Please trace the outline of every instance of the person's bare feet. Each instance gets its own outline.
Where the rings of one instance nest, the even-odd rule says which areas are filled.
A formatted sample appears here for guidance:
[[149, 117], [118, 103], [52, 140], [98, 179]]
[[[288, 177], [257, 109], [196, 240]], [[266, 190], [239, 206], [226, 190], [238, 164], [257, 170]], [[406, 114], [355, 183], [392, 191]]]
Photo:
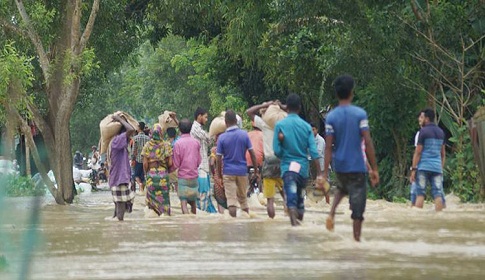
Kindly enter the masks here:
[[328, 218], [327, 216], [326, 223], [326, 227], [328, 231], [333, 231], [334, 229], [334, 220], [330, 215]]

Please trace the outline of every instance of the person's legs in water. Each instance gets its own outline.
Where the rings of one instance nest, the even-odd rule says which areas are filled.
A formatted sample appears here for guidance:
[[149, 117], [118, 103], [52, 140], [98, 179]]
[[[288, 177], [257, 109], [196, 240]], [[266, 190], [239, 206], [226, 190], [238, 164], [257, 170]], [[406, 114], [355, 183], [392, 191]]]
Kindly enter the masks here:
[[351, 206], [352, 206], [352, 213], [351, 217], [353, 221], [353, 233], [355, 241], [360, 241], [361, 231], [362, 224], [364, 219], [363, 215], [365, 211], [366, 203], [367, 190], [366, 181], [365, 182], [366, 177], [364, 173], [352, 173], [347, 175], [346, 188], [349, 192], [349, 197], [351, 197], [353, 202]]
[[132, 213], [133, 207], [133, 203], [132, 201], [128, 201], [127, 203], [126, 201], [126, 212], [128, 213]]
[[191, 212], [192, 214], [196, 214], [196, 209], [197, 209], [196, 205], [196, 201], [191, 201], [187, 203], [191, 206]]
[[130, 183], [130, 188], [132, 192], [136, 192], [136, 188], [135, 171], [135, 167], [136, 161], [132, 160], [131, 162], [130, 160], [130, 168], [131, 172]]
[[240, 205], [242, 211], [243, 211], [249, 214], [249, 207], [247, 201], [247, 194], [248, 178], [245, 176], [236, 176], [236, 184], [237, 188], [236, 191], [237, 199]]
[[426, 186], [428, 179], [427, 172], [418, 170], [416, 173], [415, 181], [416, 185], [416, 201], [415, 206], [418, 208], [423, 208], [426, 191]]
[[267, 213], [269, 218], [273, 219], [275, 216], [274, 202], [274, 198], [267, 198]]
[[342, 198], [346, 196], [345, 195], [342, 190], [338, 189], [335, 192], [334, 198], [331, 209], [326, 221], [326, 226], [327, 230], [332, 231], [334, 230], [334, 222], [336, 210]]
[[416, 200], [417, 194], [416, 196], [417, 187], [417, 183], [415, 182], [413, 182], [410, 187], [410, 197], [411, 205], [413, 208], [416, 204]]
[[290, 222], [292, 226], [297, 226], [300, 224], [298, 220], [299, 213], [298, 210], [300, 198], [298, 196], [298, 182], [297, 184], [299, 174], [291, 171], [286, 171], [283, 176], [284, 188], [286, 196], [286, 201], [288, 209], [288, 213], [290, 217]]
[[305, 210], [304, 207], [304, 193], [303, 191], [306, 185], [306, 180], [302, 178], [304, 177], [299, 176], [297, 179], [297, 205], [298, 213], [297, 220], [301, 223], [303, 220]]
[[284, 192], [283, 185], [282, 183], [282, 187], [280, 192], [279, 192], [282, 198], [283, 202], [283, 206], [285, 215], [288, 215], [288, 211], [286, 201], [286, 196]]
[[443, 208], [443, 185], [442, 174], [431, 172], [430, 176], [431, 190], [435, 203], [435, 210], [440, 212]]
[[274, 196], [276, 192], [276, 183], [277, 185], [276, 179], [272, 178], [263, 178], [263, 194], [267, 199], [267, 213], [269, 217], [273, 219], [275, 215], [274, 200]]
[[145, 178], [143, 168], [143, 163], [140, 163], [136, 162], [135, 169], [135, 179], [136, 181], [140, 187], [140, 192], [144, 193], [144, 184]]
[[[326, 226], [327, 230], [332, 231], [334, 230], [334, 223], [336, 210], [339, 204], [343, 197], [347, 194], [347, 190], [345, 188], [342, 181], [338, 178], [340, 177], [339, 173], [337, 173], [337, 188], [335, 192], [334, 198], [329, 215], [326, 220]], [[349, 198], [350, 208], [351, 206], [350, 200]]]
[[126, 208], [126, 202], [118, 202], [116, 203], [117, 207], [116, 212], [118, 220], [121, 221], [125, 220], [124, 219], [124, 216]]
[[224, 214], [224, 212], [225, 208], [221, 205], [219, 203], [217, 204], [218, 208], [218, 213], [220, 214]]
[[355, 241], [360, 242], [361, 231], [362, 225], [363, 220], [353, 220], [353, 233], [354, 239]]
[[115, 207], [114, 212], [113, 218], [117, 217], [117, 204], [118, 203], [114, 202]]
[[[223, 180], [225, 188], [224, 189], [227, 200], [227, 202], [229, 213], [231, 217], [236, 217], [237, 209], [236, 204], [237, 206], [237, 193], [236, 176], [232, 176], [224, 175]], [[246, 196], [246, 194], [243, 195]]]
[[230, 216], [235, 218], [236, 216], [237, 211], [237, 207], [235, 206], [229, 206], [228, 208]]
[[177, 193], [181, 203], [181, 209], [183, 214], [189, 214], [188, 205], [189, 203], [192, 207], [191, 212], [195, 213], [195, 209], [193, 209], [193, 205], [196, 205], [196, 201], [199, 197], [198, 190], [198, 179], [188, 179], [179, 178], [177, 181]]
[[187, 214], [189, 213], [188, 211], [187, 202], [186, 200], [182, 200], [180, 201], [181, 205], [182, 214]]
[[211, 190], [210, 177], [208, 173], [202, 170], [199, 170], [198, 184], [199, 196], [198, 200], [197, 201], [197, 205], [200, 210], [211, 213], [215, 213], [217, 212], [214, 205], [213, 205], [211, 197]]

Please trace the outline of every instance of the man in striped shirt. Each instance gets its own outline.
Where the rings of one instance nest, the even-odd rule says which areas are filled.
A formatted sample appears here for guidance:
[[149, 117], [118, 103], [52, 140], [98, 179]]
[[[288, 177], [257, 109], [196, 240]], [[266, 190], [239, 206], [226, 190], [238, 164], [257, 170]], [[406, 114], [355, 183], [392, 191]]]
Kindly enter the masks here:
[[199, 107], [196, 110], [194, 114], [194, 121], [190, 133], [192, 137], [199, 141], [200, 145], [200, 152], [202, 160], [198, 172], [199, 194], [198, 206], [200, 210], [209, 212], [210, 213], [216, 213], [215, 207], [213, 206], [212, 201], [210, 195], [210, 185], [208, 151], [208, 146], [210, 145], [211, 141], [208, 133], [204, 130], [202, 126], [206, 124], [208, 120], [208, 115], [207, 110]]
[[139, 122], [138, 129], [138, 134], [133, 137], [134, 145], [132, 157], [132, 160], [135, 160], [135, 169], [134, 176], [136, 181], [140, 187], [140, 192], [143, 193], [144, 191], [144, 185], [145, 179], [143, 167], [143, 159], [141, 153], [142, 150], [145, 145], [150, 139], [144, 132], [145, 128], [145, 122]]

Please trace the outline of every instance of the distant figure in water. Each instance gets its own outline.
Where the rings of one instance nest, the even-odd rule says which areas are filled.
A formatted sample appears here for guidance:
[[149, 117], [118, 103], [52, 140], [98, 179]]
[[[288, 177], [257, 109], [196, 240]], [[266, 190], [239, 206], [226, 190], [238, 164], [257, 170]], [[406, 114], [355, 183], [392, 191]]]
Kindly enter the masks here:
[[118, 115], [114, 115], [113, 120], [121, 123], [122, 127], [118, 135], [114, 137], [110, 145], [110, 167], [109, 184], [115, 205], [114, 217], [117, 217], [119, 221], [123, 221], [124, 217], [125, 211], [131, 212], [135, 195], [130, 188], [131, 171], [128, 152], [127, 148], [130, 138], [135, 132], [135, 128], [124, 119]]
[[107, 170], [105, 164], [106, 163], [101, 163], [100, 167], [98, 171], [98, 174], [99, 180], [106, 181], [107, 181]]
[[[349, 199], [352, 212], [351, 218], [353, 219], [353, 233], [355, 241], [360, 241], [362, 223], [364, 219], [363, 215], [366, 205], [366, 173], [369, 172], [372, 187], [379, 183], [379, 177], [375, 155], [375, 149], [370, 134], [368, 120], [366, 112], [362, 108], [352, 105], [352, 101], [354, 94], [354, 81], [352, 77], [348, 75], [344, 75], [338, 77], [334, 82], [334, 86], [339, 103], [339, 106], [330, 111], [326, 120], [326, 141], [323, 179], [327, 181], [330, 162], [333, 156], [333, 165], [337, 178], [337, 189], [330, 214], [326, 221], [326, 227], [329, 231], [333, 231], [334, 227], [334, 221], [336, 209], [341, 200], [345, 195], [349, 195]], [[362, 152], [362, 138], [365, 143], [365, 149], [366, 155], [372, 169], [368, 171]]]
[[293, 93], [288, 95], [286, 102], [288, 112], [288, 116], [276, 123], [274, 131], [273, 142], [274, 153], [281, 161], [281, 173], [283, 181], [287, 207], [291, 225], [296, 226], [300, 225], [303, 220], [305, 210], [304, 205], [304, 196], [303, 191], [306, 186], [309, 175], [309, 168], [308, 153], [317, 171], [317, 184], [323, 188], [322, 174], [318, 160], [320, 156], [318, 153], [313, 133], [310, 125], [298, 115], [301, 109], [301, 99], [299, 95]]
[[75, 154], [73, 161], [74, 159], [74, 166], [78, 169], [80, 170], [83, 169], [83, 161], [84, 163], [83, 155], [80, 151], [76, 151]]
[[191, 213], [196, 214], [196, 203], [198, 196], [198, 168], [202, 159], [200, 153], [200, 143], [190, 135], [192, 124], [188, 119], [182, 119], [179, 124], [179, 129], [182, 134], [180, 138], [174, 143], [173, 160], [174, 168], [178, 168], [178, 187], [177, 191], [181, 204], [182, 214], [189, 214], [187, 203], [191, 206]]

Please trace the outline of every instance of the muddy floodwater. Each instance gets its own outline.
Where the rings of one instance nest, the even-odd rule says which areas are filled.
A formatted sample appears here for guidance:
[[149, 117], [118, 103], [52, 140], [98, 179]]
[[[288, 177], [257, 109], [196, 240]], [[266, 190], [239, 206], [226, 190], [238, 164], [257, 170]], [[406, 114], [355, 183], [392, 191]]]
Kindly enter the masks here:
[[[447, 208], [441, 213], [435, 213], [430, 203], [423, 210], [413, 209], [407, 205], [382, 201], [368, 201], [361, 243], [353, 242], [349, 206], [346, 200], [339, 207], [334, 232], [327, 232], [324, 224], [330, 205], [306, 201], [307, 210], [302, 227], [291, 228], [289, 220], [283, 213], [281, 201], [278, 202], [276, 219], [271, 220], [267, 218], [265, 209], [255, 197], [251, 197], [251, 215], [241, 215], [234, 220], [227, 215], [213, 214], [181, 215], [179, 199], [172, 195], [173, 217], [145, 218], [144, 198], [137, 195], [133, 214], [127, 214], [123, 223], [112, 219], [113, 205], [109, 191], [79, 195], [72, 206], [57, 206], [49, 195], [42, 199], [40, 222], [36, 229], [37, 242], [28, 279], [282, 279], [485, 279], [485, 204], [460, 204], [455, 197], [448, 197]], [[25, 250], [24, 235], [29, 226], [28, 217], [32, 208], [31, 198], [4, 198], [1, 206], [0, 251], [8, 264], [0, 272], [0, 279], [18, 279], [23, 250]]]

